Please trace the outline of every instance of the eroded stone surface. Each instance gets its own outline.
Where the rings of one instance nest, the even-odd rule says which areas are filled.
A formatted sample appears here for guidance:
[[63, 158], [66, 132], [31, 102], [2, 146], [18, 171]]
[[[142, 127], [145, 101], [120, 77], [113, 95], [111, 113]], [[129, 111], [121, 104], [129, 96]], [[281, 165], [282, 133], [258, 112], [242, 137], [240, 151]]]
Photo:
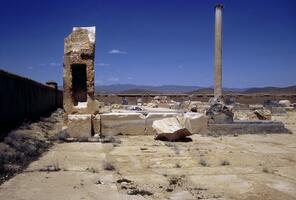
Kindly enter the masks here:
[[184, 126], [191, 134], [195, 134], [199, 133], [202, 134], [207, 132], [208, 121], [208, 117], [202, 114], [196, 113], [187, 113], [183, 115], [179, 115], [178, 118], [183, 128]]
[[[95, 44], [95, 27], [74, 27], [72, 33], [65, 39], [64, 44], [64, 89], [63, 93], [64, 109], [67, 114], [72, 114], [81, 109], [77, 105], [82, 102], [88, 102], [94, 101], [94, 66]], [[90, 114], [96, 111], [92, 109], [88, 109], [88, 103], [86, 108], [83, 107], [85, 113]], [[74, 73], [75, 70], [78, 73]]]
[[146, 134], [151, 135], [151, 134], [155, 134], [154, 129], [152, 126], [154, 122], [154, 121], [159, 120], [166, 118], [170, 118], [175, 116], [178, 114], [176, 113], [149, 113], [146, 117]]
[[91, 137], [91, 131], [92, 133], [91, 126], [91, 115], [89, 114], [76, 114], [72, 115], [68, 115], [68, 122], [67, 127], [68, 125], [67, 132], [70, 136], [71, 137], [77, 138], [84, 137]]
[[107, 113], [105, 114], [101, 114], [101, 134], [104, 135], [121, 135], [119, 134], [128, 135], [144, 135], [145, 133], [145, 116], [140, 113]]
[[176, 117], [172, 117], [170, 118], [166, 118], [159, 120], [154, 121], [152, 125], [152, 126], [154, 129], [156, 134], [167, 133], [175, 133], [173, 132], [180, 130], [178, 129], [182, 129], [182, 127], [180, 123]]

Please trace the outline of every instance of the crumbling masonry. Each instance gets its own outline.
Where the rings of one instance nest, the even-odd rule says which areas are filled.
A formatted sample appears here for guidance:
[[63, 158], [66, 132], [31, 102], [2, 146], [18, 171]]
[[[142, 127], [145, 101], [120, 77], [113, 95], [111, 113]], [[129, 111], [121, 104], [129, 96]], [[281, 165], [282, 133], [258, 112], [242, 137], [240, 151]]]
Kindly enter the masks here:
[[73, 137], [79, 137], [83, 136], [88, 137], [99, 131], [96, 125], [95, 119], [97, 119], [100, 106], [98, 102], [94, 98], [95, 87], [94, 84], [94, 66], [95, 44], [95, 27], [74, 27], [72, 33], [64, 40], [64, 89], [63, 104], [66, 115], [66, 119], [65, 121], [68, 127], [67, 132]]

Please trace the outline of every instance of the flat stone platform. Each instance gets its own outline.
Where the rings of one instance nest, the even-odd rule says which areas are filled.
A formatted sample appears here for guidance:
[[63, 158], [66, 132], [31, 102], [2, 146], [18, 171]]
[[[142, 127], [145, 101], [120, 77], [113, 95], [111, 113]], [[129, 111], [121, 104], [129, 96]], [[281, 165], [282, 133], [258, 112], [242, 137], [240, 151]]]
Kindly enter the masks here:
[[[173, 143], [154, 140], [154, 136], [115, 136], [122, 142], [117, 144], [107, 143], [63, 143], [55, 145], [39, 159], [34, 162], [21, 174], [17, 175], [0, 186], [0, 199], [15, 200], [83, 200], [193, 200], [197, 199], [218, 200], [291, 200], [296, 199], [296, 136], [294, 127], [294, 134], [248, 135], [213, 137], [205, 137], [197, 134], [192, 136], [193, 141], [185, 143], [179, 142]], [[60, 167], [57, 171], [46, 171], [47, 167], [53, 165]], [[105, 167], [114, 165], [114, 169], [110, 168]]]
[[286, 129], [283, 123], [278, 121], [274, 121], [268, 120], [264, 121], [260, 120], [236, 120], [232, 123], [218, 124], [208, 124], [208, 127], [209, 135], [218, 135], [239, 134], [259, 134], [278, 133], [289, 133], [291, 132], [287, 129]]
[[[19, 200], [50, 200], [54, 199], [61, 200], [96, 200], [100, 199], [109, 200], [172, 200], [181, 199], [192, 200], [196, 199], [219, 200], [296, 200], [296, 112], [288, 112], [286, 116], [276, 116], [271, 119], [281, 121], [294, 134], [246, 134], [235, 137], [229, 135], [218, 137], [207, 137], [200, 134], [191, 135], [192, 142], [166, 142], [155, 140], [153, 136], [148, 135], [130, 136], [116, 136], [116, 143], [57, 143], [53, 146], [38, 159], [30, 164], [22, 173], [15, 176], [0, 186], [0, 199]], [[57, 170], [47, 171], [48, 166], [56, 166]]]

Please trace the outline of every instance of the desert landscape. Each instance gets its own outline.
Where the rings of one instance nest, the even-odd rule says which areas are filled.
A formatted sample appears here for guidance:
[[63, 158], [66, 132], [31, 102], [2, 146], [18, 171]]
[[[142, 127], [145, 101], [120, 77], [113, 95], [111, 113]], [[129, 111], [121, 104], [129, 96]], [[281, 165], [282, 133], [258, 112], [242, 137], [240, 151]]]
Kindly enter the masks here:
[[[192, 200], [196, 199], [221, 200], [296, 200], [296, 89], [294, 77], [294, 49], [290, 47], [294, 40], [295, 15], [291, 13], [292, 1], [263, 3], [259, 1], [249, 8], [239, 1], [219, 2], [214, 1], [182, 3], [178, 1], [151, 3], [129, 0], [124, 3], [117, 1], [79, 2], [73, 1], [70, 5], [63, 2], [25, 3], [15, 4], [7, 2], [7, 9], [0, 12], [9, 20], [2, 22], [4, 27], [9, 23], [32, 27], [27, 34], [18, 34], [22, 31], [13, 27], [0, 34], [3, 44], [0, 50], [6, 50], [8, 55], [0, 58], [0, 64], [11, 66], [0, 69], [0, 199], [19, 200], [127, 199]], [[62, 62], [43, 62], [51, 56], [61, 58]], [[15, 10], [23, 17], [24, 21], [8, 12]], [[126, 48], [111, 48], [115, 42]], [[17, 56], [23, 59], [14, 59], [19, 50], [22, 54]], [[204, 86], [195, 86], [191, 83], [199, 83]], [[27, 68], [19, 67], [30, 63]], [[242, 7], [247, 9], [237, 12]], [[208, 37], [210, 32], [215, 37]], [[199, 34], [197, 41], [194, 34]], [[142, 54], [148, 52], [149, 56]]]
[[[9, 170], [18, 169], [20, 173], [1, 185], [0, 194], [1, 199], [69, 199], [219, 199], [295, 199], [296, 178], [294, 173], [296, 157], [295, 151], [296, 111], [288, 111], [283, 115], [271, 115], [273, 121], [282, 121], [290, 133], [264, 134], [237, 134], [209, 136], [202, 134], [195, 134], [190, 137], [193, 141], [185, 142], [172, 142], [155, 140], [153, 135], [130, 136], [126, 135], [100, 137], [100, 142], [86, 141], [69, 142], [61, 135], [62, 125], [62, 117], [60, 111], [41, 121], [55, 121], [50, 132], [47, 128], [43, 129], [47, 134], [44, 141], [37, 139], [43, 143], [53, 143], [44, 154], [21, 171], [21, 166], [16, 165], [5, 166]], [[7, 144], [16, 146], [16, 143], [9, 143], [9, 137], [37, 138], [36, 131], [42, 129], [43, 124], [39, 122], [12, 133], [5, 139], [5, 143], [1, 143], [1, 153], [6, 152], [6, 158], [10, 160], [18, 155], [13, 155], [11, 151], [21, 151], [16, 148], [8, 151]], [[32, 144], [38, 149], [40, 145]], [[26, 154], [32, 154], [29, 150]]]

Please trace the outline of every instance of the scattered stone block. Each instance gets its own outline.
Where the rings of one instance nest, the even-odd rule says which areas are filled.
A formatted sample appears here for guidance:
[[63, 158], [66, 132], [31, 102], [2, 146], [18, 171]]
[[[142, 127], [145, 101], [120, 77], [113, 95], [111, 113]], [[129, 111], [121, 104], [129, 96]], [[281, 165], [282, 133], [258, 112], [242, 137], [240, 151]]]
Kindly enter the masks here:
[[220, 99], [217, 99], [213, 98], [215, 99], [210, 99], [210, 104], [211, 104], [210, 108], [206, 111], [206, 114], [209, 118], [209, 123], [232, 123], [234, 114], [232, 112]]
[[145, 133], [145, 117], [143, 114], [139, 113], [106, 113], [100, 115], [101, 121], [101, 135], [105, 136], [124, 135], [144, 135]]
[[290, 107], [291, 103], [289, 100], [280, 100], [279, 103], [280, 106], [285, 107]]
[[154, 129], [152, 126], [153, 122], [157, 120], [160, 120], [165, 118], [169, 118], [173, 117], [177, 115], [177, 113], [149, 113], [146, 117], [146, 134], [155, 134]]
[[235, 110], [234, 113], [234, 120], [256, 120], [258, 119], [256, 115], [255, 115], [253, 111], [249, 110]]
[[254, 110], [262, 109], [265, 107], [261, 104], [250, 104], [249, 107], [249, 109]]
[[176, 109], [174, 110], [180, 109], [181, 103], [179, 102], [173, 101], [175, 100], [170, 100], [169, 105], [170, 109]]
[[255, 110], [254, 113], [256, 115], [259, 120], [271, 120], [271, 111], [267, 109], [262, 109], [258, 110]]
[[168, 104], [170, 109], [176, 110], [180, 109], [180, 102], [176, 102], [174, 103], [170, 103]]
[[151, 102], [147, 104], [147, 106], [153, 108], [157, 108], [158, 107], [158, 103], [155, 103]]
[[154, 132], [157, 134], [166, 133], [174, 133], [174, 132], [179, 130], [183, 128], [176, 117], [170, 117], [172, 118], [167, 118], [159, 120], [157, 120], [153, 121], [152, 127], [154, 128]]
[[189, 130], [189, 131], [191, 134], [195, 134], [199, 133], [202, 134], [207, 132], [208, 117], [202, 114], [196, 113], [186, 113], [182, 116], [178, 116], [179, 122], [180, 122], [182, 127], [184, 127]]
[[202, 106], [202, 102], [200, 101], [192, 101], [189, 103], [188, 110], [192, 110], [192, 108], [196, 108], [197, 109], [201, 104]]
[[67, 133], [68, 133], [70, 137], [76, 138], [83, 137], [91, 137], [91, 114], [72, 114], [68, 115], [68, 124]]

